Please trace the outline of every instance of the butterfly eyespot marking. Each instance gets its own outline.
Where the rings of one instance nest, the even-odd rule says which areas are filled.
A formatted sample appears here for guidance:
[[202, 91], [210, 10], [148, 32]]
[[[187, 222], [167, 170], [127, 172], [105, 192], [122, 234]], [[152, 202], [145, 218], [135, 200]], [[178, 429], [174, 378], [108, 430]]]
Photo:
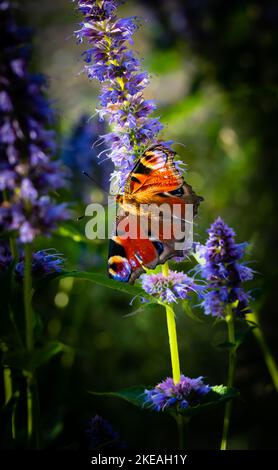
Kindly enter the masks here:
[[131, 275], [131, 267], [128, 261], [125, 257], [114, 255], [109, 258], [108, 263], [108, 272], [110, 277], [116, 280], [123, 282], [128, 282], [129, 279]]
[[163, 243], [156, 241], [154, 241], [153, 244], [159, 256], [160, 255], [162, 254], [164, 250]]

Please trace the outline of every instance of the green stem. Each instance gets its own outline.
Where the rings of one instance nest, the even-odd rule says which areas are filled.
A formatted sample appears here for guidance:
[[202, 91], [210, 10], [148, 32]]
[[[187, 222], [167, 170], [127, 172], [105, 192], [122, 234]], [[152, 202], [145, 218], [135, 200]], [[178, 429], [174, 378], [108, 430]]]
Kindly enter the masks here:
[[[5, 400], [5, 405], [7, 405], [13, 395], [13, 384], [12, 380], [11, 369], [8, 367], [6, 367], [4, 365], [3, 372], [4, 389], [5, 395], [4, 394]], [[15, 411], [13, 406], [12, 415], [12, 436], [14, 440], [15, 438]]]
[[5, 404], [7, 404], [11, 398], [12, 396], [12, 384], [11, 373], [11, 369], [8, 367], [4, 367], [3, 370], [4, 385], [5, 395]]
[[16, 259], [17, 257], [17, 250], [15, 241], [11, 236], [9, 239], [10, 248], [13, 259]]
[[269, 348], [264, 335], [261, 329], [259, 322], [258, 315], [254, 312], [248, 315], [248, 320], [252, 321], [258, 325], [258, 327], [253, 329], [253, 333], [260, 347], [264, 357], [265, 362], [273, 382], [275, 388], [278, 393], [278, 368], [274, 358]]
[[173, 378], [174, 383], [176, 384], [180, 382], [180, 374], [181, 376], [180, 369], [179, 356], [177, 338], [176, 325], [175, 321], [175, 317], [173, 309], [169, 306], [166, 307], [167, 324], [169, 340], [171, 358]]
[[28, 351], [32, 350], [34, 345], [33, 332], [33, 314], [31, 302], [32, 292], [32, 280], [31, 276], [32, 260], [32, 248], [30, 244], [26, 244], [25, 247], [25, 254], [24, 252], [25, 259], [23, 288], [24, 292], [24, 298], [25, 320], [25, 337], [26, 347]]
[[[9, 239], [9, 243], [11, 252], [13, 259], [16, 259], [17, 255], [17, 251], [15, 241], [11, 236]], [[8, 194], [7, 190], [4, 190], [3, 193], [3, 198], [5, 202], [7, 202], [9, 201]]]
[[[173, 380], [174, 384], [179, 383], [181, 374], [180, 369], [179, 355], [178, 346], [175, 316], [173, 308], [169, 305], [165, 306], [167, 322], [168, 333], [170, 350], [172, 369]], [[184, 421], [182, 416], [178, 415], [176, 418], [178, 433], [179, 448], [182, 449], [184, 448]], [[166, 278], [169, 274], [169, 267], [167, 261], [162, 267], [162, 273]]]
[[[174, 311], [170, 305], [165, 306], [167, 322], [170, 350], [173, 378], [174, 383], [177, 384], [180, 380], [180, 367], [179, 356], [177, 336], [176, 328], [175, 317]], [[162, 272], [164, 276], [167, 276], [169, 272], [168, 263], [165, 263], [162, 267]]]
[[[31, 271], [32, 267], [32, 248], [31, 244], [25, 244], [24, 263], [24, 274], [23, 287], [24, 299], [25, 321], [25, 340], [27, 351], [32, 351], [34, 346], [33, 329], [33, 314], [31, 302], [32, 292], [32, 275]], [[26, 382], [27, 388], [26, 392], [27, 396], [27, 431], [28, 443], [31, 448], [33, 440], [34, 428], [34, 417], [33, 413], [34, 409], [33, 396], [33, 374], [29, 371], [26, 376]]]
[[[228, 377], [227, 386], [232, 388], [234, 384], [235, 366], [236, 360], [235, 339], [234, 319], [232, 309], [231, 307], [226, 314], [226, 319], [228, 330], [228, 340], [231, 345], [229, 352], [229, 362]], [[221, 445], [221, 450], [227, 450], [228, 433], [229, 433], [231, 415], [232, 407], [232, 402], [231, 400], [226, 403], [224, 416], [223, 431]]]
[[[5, 367], [3, 371], [4, 388], [5, 392], [5, 404], [7, 404], [12, 397], [13, 393], [13, 388], [12, 373], [10, 368], [9, 367]], [[11, 236], [9, 239], [9, 243], [11, 252], [13, 259], [13, 260], [17, 258], [17, 252], [16, 245], [14, 240]], [[14, 412], [13, 410], [12, 419], [12, 433], [14, 439], [15, 437], [15, 429], [14, 416]], [[3, 200], [8, 203], [8, 194], [7, 190], [4, 190], [2, 194], [3, 194]]]

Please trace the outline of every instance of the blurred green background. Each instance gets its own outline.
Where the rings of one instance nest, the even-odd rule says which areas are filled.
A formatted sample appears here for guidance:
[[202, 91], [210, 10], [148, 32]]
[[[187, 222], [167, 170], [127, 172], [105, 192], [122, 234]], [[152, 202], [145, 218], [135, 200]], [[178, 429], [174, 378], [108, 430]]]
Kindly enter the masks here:
[[[258, 275], [252, 285], [255, 308], [259, 313], [263, 329], [273, 354], [278, 355], [276, 274], [278, 265], [276, 237], [277, 227], [278, 121], [277, 86], [278, 4], [274, 1], [168, 0], [136, 0], [126, 2], [120, 9], [121, 15], [138, 15], [142, 26], [136, 34], [134, 47], [144, 59], [143, 66], [151, 73], [151, 83], [147, 90], [147, 97], [158, 101], [158, 114], [165, 125], [162, 138], [175, 140], [174, 148], [186, 163], [188, 170], [187, 180], [204, 199], [196, 221], [195, 240], [205, 242], [208, 225], [219, 215], [237, 231], [237, 241], [249, 241], [248, 259]], [[176, 448], [176, 426], [169, 417], [141, 411], [117, 400], [92, 397], [87, 390], [110, 391], [137, 384], [155, 384], [171, 373], [165, 315], [163, 310], [129, 317], [123, 317], [132, 311], [128, 297], [83, 281], [64, 279], [50, 284], [38, 292], [35, 299], [36, 310], [42, 315], [43, 327], [50, 339], [58, 339], [73, 347], [74, 352], [65, 352], [39, 370], [42, 421], [48, 448], [78, 448], [84, 444], [84, 435], [89, 419], [97, 413], [109, 420], [130, 448]], [[50, 97], [57, 112], [59, 155], [65, 156], [69, 150], [70, 135], [83, 115], [94, 116], [99, 89], [98, 84], [80, 73], [83, 64], [81, 53], [85, 46], [77, 46], [72, 30], [77, 29], [79, 19], [73, 3], [67, 0], [50, 0], [46, 2], [22, 0], [19, 7], [27, 23], [35, 28], [33, 68], [49, 75]], [[255, 449], [272, 448], [277, 445], [277, 397], [256, 341], [251, 335], [239, 350], [235, 385], [241, 390], [241, 399], [235, 403], [231, 429], [230, 447], [236, 449]], [[205, 376], [210, 384], [226, 383], [227, 354], [217, 347], [226, 332], [195, 307], [201, 322], [193, 321], [180, 310], [177, 318], [182, 370], [188, 376]], [[42, 241], [42, 246], [53, 246], [65, 254], [67, 269], [106, 270], [107, 243], [86, 242], [58, 236], [50, 241]], [[223, 409], [192, 420], [189, 438], [189, 448], [218, 448], [221, 434]], [[81, 172], [74, 170], [74, 183], [69, 194], [77, 215], [82, 214], [85, 206], [84, 197], [95, 200], [99, 195], [99, 188], [88, 182]], [[84, 223], [73, 222], [76, 231], [82, 233]], [[192, 267], [189, 261], [184, 264], [185, 271]], [[99, 170], [92, 166], [91, 174]]]

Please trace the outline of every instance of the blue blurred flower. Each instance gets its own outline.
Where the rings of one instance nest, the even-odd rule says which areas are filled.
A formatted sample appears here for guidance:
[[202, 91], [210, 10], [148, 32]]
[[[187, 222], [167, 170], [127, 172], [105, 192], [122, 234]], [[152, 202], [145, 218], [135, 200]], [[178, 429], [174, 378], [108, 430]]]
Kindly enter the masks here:
[[159, 412], [172, 407], [184, 409], [189, 407], [198, 405], [204, 396], [211, 391], [211, 387], [203, 383], [203, 377], [199, 377], [194, 379], [181, 375], [180, 380], [176, 385], [172, 378], [168, 378], [163, 381], [150, 390], [145, 390], [145, 405]]
[[[55, 249], [46, 249], [32, 253], [32, 276], [34, 281], [37, 281], [51, 274], [56, 273], [60, 273], [64, 266], [64, 260], [61, 254], [57, 253]], [[13, 259], [8, 242], [3, 239], [0, 243], [0, 273], [5, 272], [12, 265]], [[19, 280], [22, 280], [24, 276], [24, 254], [20, 251], [18, 263], [17, 261], [15, 265], [14, 269], [16, 276]]]
[[248, 305], [250, 295], [243, 290], [242, 283], [251, 280], [254, 274], [252, 269], [248, 267], [241, 261], [245, 252], [246, 243], [239, 244], [235, 243], [235, 233], [232, 228], [226, 225], [219, 216], [208, 230], [209, 237], [205, 246], [197, 245], [196, 249], [201, 261], [197, 269], [208, 282], [208, 289], [204, 298], [203, 305], [205, 313], [220, 317], [224, 317], [227, 306], [231, 305], [234, 311], [237, 315], [242, 316], [250, 311]]
[[65, 205], [56, 205], [49, 195], [50, 191], [56, 190], [65, 186], [66, 173], [59, 162], [50, 160], [55, 148], [55, 134], [49, 127], [53, 122], [53, 116], [49, 104], [44, 95], [47, 80], [42, 76], [28, 73], [28, 67], [30, 56], [30, 30], [18, 26], [15, 21], [13, 9], [9, 1], [0, 0], [0, 27], [1, 31], [0, 44], [1, 53], [0, 72], [0, 152], [1, 156], [0, 171], [0, 191], [7, 193], [1, 198], [0, 213], [0, 229], [5, 231], [18, 230], [21, 242], [28, 243], [41, 233], [46, 234], [54, 228], [59, 221], [69, 217]]
[[[64, 266], [64, 260], [62, 256], [53, 249], [45, 249], [33, 253], [32, 264], [32, 274], [33, 280], [37, 281], [51, 274], [56, 273], [60, 273]], [[24, 256], [22, 256], [20, 261], [16, 264], [15, 269], [15, 273], [21, 280], [24, 276]]]
[[119, 19], [116, 15], [117, 1], [113, 0], [94, 0], [88, 1], [78, 0], [78, 8], [85, 17], [76, 34], [77, 39], [81, 42], [85, 39], [90, 46], [89, 50], [84, 53], [86, 65], [85, 70], [90, 78], [99, 80], [102, 84], [100, 99], [101, 109], [97, 110], [101, 119], [106, 118], [112, 127], [112, 132], [102, 136], [109, 149], [107, 153], [115, 166], [115, 172], [111, 175], [122, 188], [130, 171], [134, 165], [135, 158], [149, 145], [157, 142], [156, 137], [163, 127], [157, 118], [150, 118], [150, 114], [155, 110], [155, 104], [144, 99], [143, 92], [149, 81], [148, 73], [142, 72], [140, 62], [130, 48], [134, 31], [137, 29], [136, 18], [132, 17]]
[[11, 265], [12, 261], [12, 256], [10, 251], [8, 242], [3, 240], [1, 240], [0, 245], [0, 273], [6, 271], [7, 268]]
[[90, 420], [88, 428], [86, 432], [89, 440], [89, 449], [94, 450], [99, 448], [103, 448], [113, 450], [126, 448], [125, 443], [120, 439], [120, 435], [115, 431], [110, 423], [106, 420], [100, 416], [96, 415], [95, 417]]
[[61, 154], [61, 158], [68, 167], [72, 170], [73, 176], [73, 186], [74, 198], [81, 198], [84, 202], [89, 203], [93, 201], [90, 197], [93, 184], [89, 179], [85, 179], [83, 173], [86, 172], [98, 183], [100, 188], [107, 192], [109, 191], [109, 177], [113, 168], [112, 163], [109, 158], [107, 162], [97, 157], [105, 153], [105, 147], [102, 143], [92, 144], [99, 139], [99, 135], [105, 134], [106, 127], [103, 121], [99, 121], [91, 118], [87, 115], [82, 115], [72, 129], [69, 134], [65, 139], [62, 146], [63, 150]]
[[199, 296], [201, 296], [203, 292], [203, 286], [198, 285], [193, 279], [184, 273], [170, 270], [168, 276], [164, 276], [163, 273], [149, 274], [143, 274], [141, 277], [142, 287], [147, 293], [152, 295], [160, 299], [161, 301], [169, 303], [177, 302], [178, 299], [185, 299], [192, 295], [195, 292]]

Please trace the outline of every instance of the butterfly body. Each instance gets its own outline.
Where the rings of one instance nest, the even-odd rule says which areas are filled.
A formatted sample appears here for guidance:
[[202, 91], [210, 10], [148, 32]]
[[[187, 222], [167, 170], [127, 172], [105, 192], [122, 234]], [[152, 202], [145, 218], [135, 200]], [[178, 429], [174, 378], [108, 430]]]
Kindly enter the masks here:
[[[115, 232], [110, 241], [108, 265], [109, 276], [122, 282], [133, 282], [143, 272], [144, 268], [153, 269], [157, 264], [162, 264], [168, 259], [175, 256], [184, 256], [183, 252], [175, 248], [175, 236], [174, 229], [175, 223], [183, 221], [186, 217], [186, 206], [190, 204], [193, 206], [193, 215], [196, 215], [199, 204], [202, 198], [196, 195], [189, 184], [185, 182], [180, 172], [175, 166], [174, 160], [175, 152], [162, 145], [158, 144], [145, 151], [128, 176], [125, 186], [123, 195], [117, 195], [116, 200], [120, 208], [116, 221]], [[171, 230], [170, 236], [165, 239], [163, 226], [162, 214], [152, 212], [153, 204], [162, 209], [166, 204], [170, 211], [168, 218]], [[176, 217], [171, 209], [178, 207], [180, 215]], [[155, 220], [157, 222], [156, 227], [150, 235], [150, 227]], [[136, 227], [133, 236], [129, 236], [130, 229]], [[139, 221], [138, 226], [135, 221]]]

